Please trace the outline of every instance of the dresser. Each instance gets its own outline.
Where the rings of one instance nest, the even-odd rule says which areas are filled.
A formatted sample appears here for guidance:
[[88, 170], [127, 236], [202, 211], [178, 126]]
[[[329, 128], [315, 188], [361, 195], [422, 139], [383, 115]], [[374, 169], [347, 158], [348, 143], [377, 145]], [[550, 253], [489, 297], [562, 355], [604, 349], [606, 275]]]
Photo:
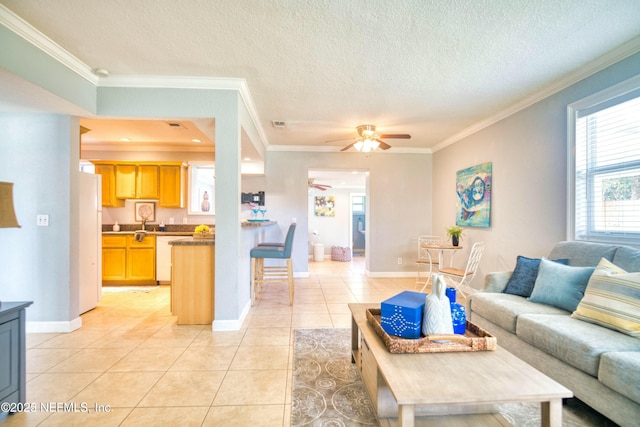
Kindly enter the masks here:
[[25, 324], [25, 309], [33, 303], [31, 302], [2, 302], [0, 305], [0, 404], [5, 402], [12, 403], [25, 402], [26, 398], [26, 380], [25, 357], [26, 347]]

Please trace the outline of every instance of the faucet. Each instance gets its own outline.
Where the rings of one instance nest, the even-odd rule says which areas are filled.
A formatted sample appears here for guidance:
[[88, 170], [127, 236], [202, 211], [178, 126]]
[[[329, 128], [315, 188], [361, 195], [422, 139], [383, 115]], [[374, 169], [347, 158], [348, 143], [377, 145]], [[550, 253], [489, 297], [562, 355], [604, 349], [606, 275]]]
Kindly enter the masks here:
[[145, 227], [147, 220], [148, 219], [144, 218], [142, 220], [142, 228], [141, 228], [143, 231], [146, 230]]

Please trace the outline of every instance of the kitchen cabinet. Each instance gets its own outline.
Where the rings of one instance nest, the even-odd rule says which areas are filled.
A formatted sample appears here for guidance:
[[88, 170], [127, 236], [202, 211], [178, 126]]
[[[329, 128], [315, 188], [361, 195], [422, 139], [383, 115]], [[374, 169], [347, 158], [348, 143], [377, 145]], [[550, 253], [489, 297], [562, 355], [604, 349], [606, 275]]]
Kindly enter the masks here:
[[0, 402], [7, 403], [17, 403], [26, 401], [26, 346], [25, 323], [25, 309], [33, 302], [5, 302], [0, 305]]
[[95, 173], [101, 175], [102, 201], [102, 206], [111, 207], [124, 207], [124, 199], [118, 199], [116, 196], [116, 170], [115, 165], [101, 164], [95, 164]]
[[124, 235], [103, 235], [102, 242], [102, 269], [103, 273], [102, 278], [103, 284], [156, 284], [155, 270], [156, 262], [156, 237], [147, 235], [142, 241], [138, 242], [135, 238], [135, 234], [128, 234]]
[[161, 165], [159, 167], [159, 207], [170, 208], [184, 208], [185, 204], [185, 187], [186, 181], [185, 177], [186, 173], [186, 168], [182, 165]]
[[211, 325], [214, 318], [215, 296], [215, 244], [213, 239], [200, 239], [194, 243], [192, 238], [172, 242], [172, 273], [171, 296], [171, 310], [173, 315], [177, 316], [177, 324], [204, 324]]
[[158, 165], [121, 164], [116, 164], [116, 197], [122, 199], [158, 199]]

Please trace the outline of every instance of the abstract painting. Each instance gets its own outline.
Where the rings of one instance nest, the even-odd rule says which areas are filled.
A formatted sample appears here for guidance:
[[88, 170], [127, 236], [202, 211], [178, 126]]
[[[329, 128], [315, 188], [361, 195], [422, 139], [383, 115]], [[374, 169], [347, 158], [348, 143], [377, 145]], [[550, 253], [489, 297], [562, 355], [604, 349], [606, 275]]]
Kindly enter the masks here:
[[315, 196], [315, 207], [314, 211], [316, 216], [320, 216], [335, 217], [335, 200], [334, 196]]
[[456, 210], [456, 225], [460, 226], [479, 227], [489, 227], [490, 223], [490, 215], [492, 184], [492, 163], [489, 162], [458, 171], [456, 177], [456, 191], [457, 195]]

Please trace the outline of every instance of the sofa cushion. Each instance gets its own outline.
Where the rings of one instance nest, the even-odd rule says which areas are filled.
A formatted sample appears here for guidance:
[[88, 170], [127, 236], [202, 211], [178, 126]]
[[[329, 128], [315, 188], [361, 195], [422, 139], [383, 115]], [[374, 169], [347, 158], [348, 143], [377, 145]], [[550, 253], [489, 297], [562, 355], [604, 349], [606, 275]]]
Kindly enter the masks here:
[[569, 315], [569, 313], [556, 307], [529, 302], [523, 297], [509, 294], [501, 293], [478, 292], [469, 296], [469, 307], [471, 314], [471, 321], [473, 321], [473, 315], [477, 314], [498, 325], [508, 331], [515, 334], [518, 315], [529, 313], [536, 314], [560, 314]]
[[[538, 273], [540, 262], [540, 258], [530, 258], [518, 255], [515, 268], [510, 278], [504, 291], [506, 293], [526, 297], [530, 296], [535, 284]], [[558, 259], [553, 261], [568, 265], [568, 259]]]
[[597, 325], [581, 321], [565, 315], [523, 314], [518, 317], [516, 329], [516, 333], [519, 338], [537, 348], [594, 377], [598, 376], [598, 370], [601, 354], [612, 351], [640, 351], [640, 340]]
[[590, 277], [594, 270], [594, 267], [573, 267], [560, 264], [543, 258], [540, 263], [540, 265], [534, 288], [529, 299], [530, 301], [554, 306], [571, 312], [575, 310], [583, 296], [586, 287]]
[[636, 402], [640, 404], [640, 354], [637, 352], [610, 352], [602, 355], [598, 374], [599, 380], [608, 387]]
[[636, 337], [640, 337], [640, 273], [629, 273], [609, 261], [602, 259], [589, 280], [584, 296], [572, 316], [577, 319], [597, 324]]
[[625, 246], [620, 246], [616, 251], [613, 260], [614, 264], [629, 272], [640, 272], [640, 250], [631, 247]]
[[552, 259], [565, 258], [569, 259], [569, 266], [596, 266], [599, 262], [601, 258], [605, 258], [611, 262], [618, 246], [612, 245], [578, 241], [565, 241], [556, 244], [550, 253], [548, 258]]

